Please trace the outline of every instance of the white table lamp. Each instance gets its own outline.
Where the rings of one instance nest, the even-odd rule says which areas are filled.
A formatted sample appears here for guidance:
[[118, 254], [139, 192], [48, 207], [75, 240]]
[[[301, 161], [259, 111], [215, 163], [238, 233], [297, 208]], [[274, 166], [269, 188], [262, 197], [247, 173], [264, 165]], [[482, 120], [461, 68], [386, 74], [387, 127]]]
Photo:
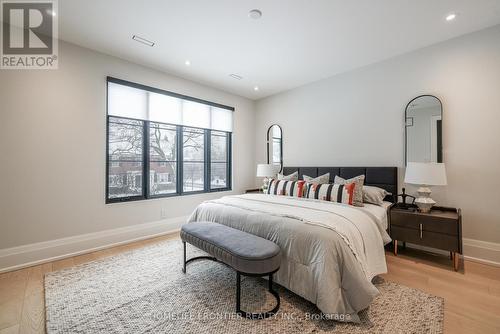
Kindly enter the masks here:
[[430, 197], [432, 190], [427, 186], [442, 186], [447, 185], [446, 171], [444, 163], [430, 163], [408, 162], [406, 169], [405, 178], [404, 182], [410, 184], [420, 185], [418, 192], [419, 196], [415, 201], [416, 205], [419, 207], [420, 211], [425, 213], [429, 212], [432, 207], [436, 202]]
[[264, 179], [262, 189], [265, 193], [269, 185], [269, 179], [270, 177], [274, 177], [276, 175], [275, 166], [271, 164], [258, 164], [257, 167], [257, 177], [264, 177]]

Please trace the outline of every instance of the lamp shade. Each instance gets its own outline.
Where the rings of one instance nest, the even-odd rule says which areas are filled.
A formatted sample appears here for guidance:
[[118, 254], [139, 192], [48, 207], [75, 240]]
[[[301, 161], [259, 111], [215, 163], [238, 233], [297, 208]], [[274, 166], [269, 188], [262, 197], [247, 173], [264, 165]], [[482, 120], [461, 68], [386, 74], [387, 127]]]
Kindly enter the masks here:
[[444, 163], [428, 163], [412, 162], [408, 162], [406, 169], [405, 178], [404, 182], [409, 184], [424, 185], [430, 185], [443, 186], [447, 184], [446, 172]]
[[275, 168], [272, 164], [258, 164], [257, 167], [257, 177], [272, 177], [276, 175]]

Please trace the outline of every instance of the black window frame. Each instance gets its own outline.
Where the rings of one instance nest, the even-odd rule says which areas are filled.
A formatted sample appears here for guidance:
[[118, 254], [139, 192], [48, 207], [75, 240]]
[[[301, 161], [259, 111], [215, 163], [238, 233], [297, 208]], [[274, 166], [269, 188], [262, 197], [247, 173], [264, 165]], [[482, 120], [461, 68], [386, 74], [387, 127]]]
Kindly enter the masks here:
[[[165, 95], [205, 104], [215, 107], [229, 110], [234, 112], [234, 108], [216, 103], [192, 97], [171, 92], [140, 84], [111, 77], [107, 77], [106, 84], [106, 164], [105, 203], [109, 204], [153, 199], [174, 197], [217, 192], [232, 191], [232, 132], [175, 124], [124, 117], [108, 115], [108, 88], [110, 82]], [[142, 137], [143, 141], [142, 146], [142, 195], [111, 198], [109, 196], [109, 170], [111, 162], [109, 154], [109, 134], [111, 118], [137, 121], [142, 122]], [[150, 128], [151, 123], [160, 124], [167, 126], [175, 126], [177, 142], [176, 145], [176, 192], [163, 194], [150, 194]], [[199, 191], [184, 191], [183, 168], [183, 133], [185, 128], [200, 130], [204, 130], [204, 189]], [[226, 187], [222, 188], [211, 188], [211, 131], [222, 133], [226, 133], [226, 143], [227, 147], [226, 158]]]
[[[209, 189], [212, 191], [222, 191], [228, 187], [230, 187], [231, 177], [231, 168], [230, 166], [232, 162], [231, 160], [231, 133], [229, 132], [221, 131], [217, 130], [213, 130], [214, 134], [213, 135], [211, 130], [207, 135], [207, 145], [209, 145], [208, 152], [207, 151], [208, 157], [208, 161], [210, 173], [208, 175], [209, 178], [208, 183]], [[223, 137], [217, 133], [225, 133], [226, 141], [226, 161], [212, 161], [212, 149], [211, 151], [212, 143], [212, 136], [218, 136]], [[212, 164], [226, 164], [226, 183], [227, 187], [218, 187], [212, 188], [211, 180], [211, 176]]]

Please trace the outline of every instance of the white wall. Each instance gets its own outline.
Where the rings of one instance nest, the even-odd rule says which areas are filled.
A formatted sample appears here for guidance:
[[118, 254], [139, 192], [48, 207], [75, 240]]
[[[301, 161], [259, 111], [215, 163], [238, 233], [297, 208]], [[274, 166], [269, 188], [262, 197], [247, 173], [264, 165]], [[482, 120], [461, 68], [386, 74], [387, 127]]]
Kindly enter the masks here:
[[[112, 76], [235, 107], [233, 145], [233, 193], [239, 193], [253, 185], [255, 169], [254, 157], [255, 115], [253, 101], [172, 76], [70, 44], [60, 42], [59, 70], [0, 70], [0, 181], [0, 249], [111, 229], [123, 228], [169, 218], [186, 216], [203, 200], [220, 197], [228, 192], [105, 205], [105, 186], [106, 76]], [[167, 217], [161, 217], [162, 208], [167, 210]]]
[[404, 108], [410, 99], [423, 94], [432, 94], [440, 98], [443, 104], [443, 151], [449, 185], [441, 189], [435, 189], [435, 198], [439, 204], [460, 207], [463, 211], [463, 233], [465, 238], [491, 242], [499, 255], [500, 229], [500, 212], [498, 208], [500, 196], [500, 25], [492, 28], [458, 38], [353, 71], [322, 80], [258, 101], [257, 108], [256, 163], [265, 161], [265, 138], [267, 126], [275, 122], [283, 127], [285, 165], [320, 166], [404, 166]]

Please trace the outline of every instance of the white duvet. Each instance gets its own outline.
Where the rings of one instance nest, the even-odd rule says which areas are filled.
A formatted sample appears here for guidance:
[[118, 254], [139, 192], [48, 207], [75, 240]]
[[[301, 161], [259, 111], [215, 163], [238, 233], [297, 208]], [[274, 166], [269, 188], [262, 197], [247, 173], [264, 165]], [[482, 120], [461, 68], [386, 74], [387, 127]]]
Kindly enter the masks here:
[[275, 281], [299, 295], [316, 304], [321, 311], [328, 314], [347, 315], [346, 321], [359, 321], [357, 313], [368, 306], [378, 291], [371, 282], [373, 277], [387, 271], [383, 245], [391, 240], [385, 231], [386, 219], [385, 208], [375, 206], [357, 207], [336, 203], [282, 196], [259, 194], [245, 194], [247, 195], [229, 196], [201, 203], [190, 217], [188, 221], [213, 221], [257, 235], [277, 243], [282, 250], [282, 263], [280, 269], [275, 275]]
[[356, 207], [348, 205], [316, 200], [293, 197], [259, 194], [248, 194], [244, 195], [229, 196], [207, 202], [212, 203], [219, 203], [249, 210], [300, 220], [307, 224], [317, 225], [334, 231], [339, 234], [351, 250], [361, 266], [366, 276], [369, 281], [378, 274], [387, 272], [384, 249], [384, 244], [391, 241], [389, 236], [383, 227], [383, 223], [378, 218], [374, 207]]

